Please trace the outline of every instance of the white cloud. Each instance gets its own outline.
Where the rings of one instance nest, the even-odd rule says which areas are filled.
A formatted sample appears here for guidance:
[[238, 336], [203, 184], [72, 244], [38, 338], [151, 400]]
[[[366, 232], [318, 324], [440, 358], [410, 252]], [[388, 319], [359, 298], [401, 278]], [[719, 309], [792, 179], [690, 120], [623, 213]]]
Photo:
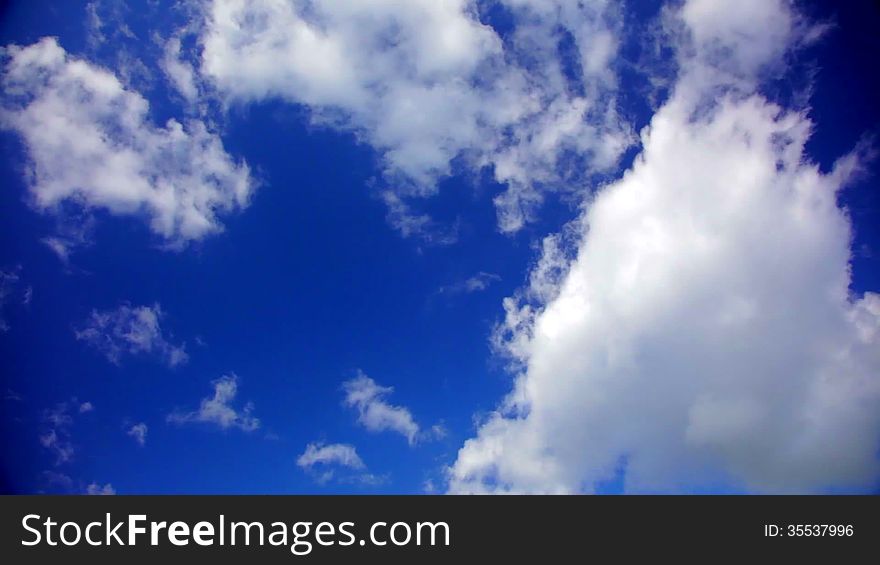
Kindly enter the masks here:
[[371, 473], [360, 473], [352, 476], [340, 478], [340, 482], [344, 483], [353, 484], [366, 487], [377, 487], [389, 483], [391, 476], [388, 474], [379, 475]]
[[184, 99], [191, 104], [197, 101], [199, 95], [195, 72], [191, 64], [181, 58], [181, 38], [176, 36], [171, 38], [165, 43], [163, 58], [160, 63], [162, 68], [171, 84]]
[[500, 280], [499, 276], [493, 273], [479, 272], [478, 274], [471, 277], [464, 281], [464, 285], [463, 290], [468, 293], [483, 291], [489, 287], [492, 283]]
[[52, 236], [44, 238], [42, 241], [59, 259], [62, 263], [67, 264], [69, 263], [71, 248], [72, 246], [67, 243], [64, 239]]
[[[859, 490], [873, 486], [879, 473], [877, 451], [880, 432], [880, 294], [850, 294], [851, 220], [837, 204], [838, 192], [859, 165], [858, 153], [843, 158], [825, 175], [803, 153], [812, 126], [804, 112], [787, 112], [753, 92], [761, 72], [780, 63], [787, 50], [815, 34], [792, 13], [789, 2], [690, 0], [681, 9], [680, 74], [672, 96], [642, 133], [643, 152], [623, 178], [602, 189], [570, 231], [577, 235], [549, 240], [543, 266], [534, 271], [529, 289], [505, 302], [507, 313], [498, 341], [523, 367], [510, 394], [463, 447], [449, 473], [451, 492], [590, 492], [623, 464], [628, 491], [677, 491], [726, 483], [757, 492], [819, 491], [831, 487]], [[573, 240], [573, 258], [558, 246]]]
[[58, 403], [54, 408], [44, 411], [41, 417], [46, 430], [38, 436], [40, 444], [55, 455], [55, 466], [72, 461], [76, 451], [71, 440], [70, 429], [74, 422], [74, 418], [71, 414], [72, 410], [79, 414], [90, 412], [93, 408], [90, 402], [80, 403], [75, 397], [67, 401]]
[[[616, 81], [607, 64], [616, 51], [616, 31], [620, 20], [615, 7], [604, 0], [535, 2], [516, 0], [502, 2], [516, 22], [515, 32], [505, 41], [479, 19], [475, 1], [383, 0], [367, 3], [320, 0], [304, 3], [275, 0], [215, 0], [205, 3], [200, 74], [232, 104], [279, 99], [309, 107], [314, 122], [351, 131], [378, 150], [384, 159], [386, 181], [398, 198], [388, 200], [391, 221], [404, 235], [421, 236], [425, 216], [399, 213], [401, 198], [434, 194], [438, 180], [451, 173], [453, 159], [470, 168], [492, 167], [497, 180], [509, 187], [496, 201], [502, 231], [515, 231], [532, 217], [546, 190], [585, 190], [584, 182], [571, 178], [570, 158], [599, 172], [613, 167], [632, 136], [616, 115]], [[567, 77], [557, 50], [565, 38], [575, 46], [571, 54], [578, 68], [577, 78]]]
[[78, 209], [68, 206], [62, 206], [56, 211], [55, 234], [42, 238], [41, 242], [51, 250], [66, 268], [71, 268], [71, 256], [75, 250], [91, 245], [96, 221], [91, 211]]
[[458, 239], [457, 226], [449, 227], [440, 225], [428, 215], [415, 212], [410, 205], [394, 192], [385, 190], [382, 194], [382, 199], [387, 208], [386, 220], [393, 227], [405, 238], [416, 237], [432, 245], [450, 245], [456, 243]]
[[43, 471], [41, 474], [43, 481], [49, 486], [60, 489], [65, 492], [73, 491], [74, 483], [73, 479], [65, 474], [54, 471]]
[[484, 291], [493, 283], [501, 280], [499, 275], [482, 271], [461, 281], [440, 287], [438, 291], [439, 294], [459, 294], [463, 293], [467, 294]]
[[684, 46], [691, 51], [687, 55], [699, 57], [700, 62], [741, 80], [750, 80], [771, 68], [783, 64], [783, 56], [792, 49], [815, 40], [825, 31], [826, 27], [809, 23], [792, 8], [793, 3], [787, 0], [745, 0], [737, 2], [729, 0], [690, 0], [681, 8], [680, 17], [690, 36]]
[[109, 483], [102, 485], [100, 483], [94, 482], [84, 486], [82, 482], [76, 481], [68, 475], [54, 471], [42, 471], [41, 476], [44, 483], [55, 491], [59, 490], [66, 493], [93, 495], [115, 495], [116, 492], [113, 486]]
[[103, 485], [93, 482], [86, 487], [86, 495], [115, 495], [116, 492], [112, 485], [109, 483]]
[[445, 439], [448, 435], [448, 430], [442, 423], [433, 425], [430, 429], [429, 436], [435, 439]]
[[357, 453], [355, 447], [349, 444], [335, 444], [309, 443], [303, 453], [297, 458], [297, 465], [302, 468], [309, 469], [317, 465], [337, 465], [359, 470], [365, 468], [363, 461]]
[[148, 431], [148, 427], [145, 423], [141, 422], [131, 426], [126, 433], [129, 436], [133, 437], [139, 445], [144, 446], [146, 441]]
[[[61, 402], [55, 406], [55, 408], [48, 410], [44, 413], [44, 420], [51, 425], [55, 427], [68, 427], [73, 423], [73, 419], [70, 415], [68, 402]], [[74, 398], [71, 402], [75, 405], [79, 405]]]
[[411, 446], [417, 441], [420, 429], [409, 410], [405, 407], [392, 405], [386, 402], [385, 397], [393, 392], [393, 388], [380, 386], [371, 378], [359, 370], [356, 377], [343, 383], [343, 389], [346, 395], [344, 402], [347, 406], [355, 408], [358, 412], [358, 422], [368, 430], [374, 432], [393, 431], [405, 436]]
[[237, 428], [247, 432], [254, 431], [260, 427], [260, 420], [252, 415], [254, 405], [248, 401], [240, 410], [230, 405], [236, 398], [238, 387], [238, 377], [233, 374], [224, 376], [211, 382], [214, 388], [213, 396], [202, 399], [199, 409], [191, 412], [176, 412], [169, 414], [167, 418], [168, 422], [180, 424], [193, 422], [214, 425], [222, 429]]
[[[147, 100], [138, 93], [126, 88], [112, 72], [71, 56], [52, 38], [47, 38], [27, 47], [12, 45], [3, 49], [3, 104], [0, 113], [0, 126], [16, 131], [23, 139], [29, 159], [27, 175], [32, 204], [43, 212], [60, 212], [61, 205], [70, 202], [88, 209], [103, 209], [115, 214], [147, 217], [151, 230], [169, 245], [177, 247], [223, 229], [218, 216], [245, 207], [254, 187], [247, 164], [234, 161], [225, 151], [221, 141], [202, 121], [190, 120], [183, 124], [171, 118], [163, 127], [152, 124]], [[48, 243], [62, 257], [67, 255], [67, 247], [59, 238]]]
[[60, 431], [56, 428], [52, 428], [45, 433], [40, 435], [39, 440], [41, 445], [45, 448], [53, 452], [56, 458], [55, 465], [66, 463], [72, 459], [76, 451], [66, 435], [66, 431]]
[[124, 355], [153, 355], [159, 358], [170, 367], [175, 367], [187, 362], [188, 356], [185, 350], [185, 344], [176, 345], [170, 342], [163, 331], [160, 323], [164, 315], [159, 303], [152, 306], [136, 306], [122, 305], [115, 310], [101, 311], [93, 311], [88, 319], [75, 332], [76, 338], [85, 342], [103, 353], [110, 362], [118, 365]]
[[131, 11], [126, 0], [94, 0], [87, 3], [85, 7], [86, 16], [85, 21], [85, 26], [87, 34], [87, 41], [92, 50], [111, 43], [114, 48], [118, 48], [118, 41], [126, 39], [138, 39], [125, 20]]
[[387, 477], [377, 475], [367, 472], [366, 466], [357, 452], [355, 447], [349, 444], [326, 444], [321, 442], [307, 444], [305, 451], [297, 459], [297, 465], [314, 479], [318, 484], [324, 484], [334, 479], [338, 482], [368, 486], [376, 486], [386, 482]]
[[99, 6], [97, 1], [92, 1], [87, 4], [85, 8], [86, 14], [86, 24], [88, 41], [90, 45], [95, 46], [102, 44], [106, 39], [103, 33], [104, 23], [99, 13]]

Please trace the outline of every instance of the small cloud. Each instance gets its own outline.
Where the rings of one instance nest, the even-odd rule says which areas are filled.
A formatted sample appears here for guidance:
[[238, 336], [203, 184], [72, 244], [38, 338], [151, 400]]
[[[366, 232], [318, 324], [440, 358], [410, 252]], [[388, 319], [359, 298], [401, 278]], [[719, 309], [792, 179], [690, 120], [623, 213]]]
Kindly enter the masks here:
[[76, 251], [92, 245], [92, 237], [96, 223], [93, 214], [88, 210], [79, 209], [64, 202], [57, 207], [55, 221], [55, 235], [44, 237], [41, 241], [59, 260], [65, 268], [70, 268], [72, 254]]
[[94, 47], [105, 42], [106, 38], [103, 33], [104, 24], [98, 12], [98, 1], [91, 1], [86, 6], [86, 19], [87, 39], [89, 44]]
[[73, 245], [68, 241], [59, 237], [52, 236], [44, 238], [41, 240], [56, 256], [64, 265], [68, 265], [70, 261], [70, 256]]
[[133, 437], [140, 446], [144, 446], [145, 444], [148, 431], [148, 427], [145, 423], [141, 422], [131, 426], [127, 432], [126, 431], [127, 435]]
[[72, 424], [73, 420], [68, 411], [68, 402], [63, 402], [58, 404], [57, 404], [55, 408], [48, 410], [44, 413], [44, 421], [55, 427], [66, 427]]
[[103, 485], [93, 482], [86, 487], [86, 495], [115, 495], [116, 492], [112, 485], [109, 483]]
[[65, 474], [54, 471], [50, 471], [43, 471], [42, 476], [44, 483], [53, 490], [60, 490], [66, 492], [71, 492], [74, 488], [74, 482], [72, 478]]
[[458, 240], [458, 224], [450, 228], [441, 226], [428, 215], [414, 212], [410, 206], [396, 194], [390, 191], [385, 191], [381, 196], [387, 208], [386, 220], [405, 238], [413, 237], [420, 239], [429, 245], [436, 245], [441, 246], [455, 244]]
[[369, 487], [376, 487], [384, 485], [390, 482], [390, 478], [388, 474], [379, 475], [371, 473], [361, 473], [353, 476], [340, 478], [339, 482]]
[[70, 429], [74, 422], [73, 414], [83, 414], [93, 410], [93, 405], [89, 402], [80, 402], [74, 397], [68, 401], [57, 403], [54, 408], [43, 411], [42, 419], [45, 431], [39, 435], [40, 444], [45, 448], [53, 452], [56, 458], [56, 466], [71, 461], [76, 453], [70, 438]]
[[194, 411], [182, 413], [178, 412], [171, 413], [166, 418], [168, 422], [180, 424], [196, 422], [214, 425], [222, 429], [237, 428], [247, 432], [254, 431], [260, 427], [260, 420], [252, 416], [253, 404], [249, 402], [239, 410], [230, 405], [237, 395], [238, 378], [234, 373], [211, 382], [214, 387], [213, 396], [202, 399], [199, 409]]
[[99, 351], [112, 363], [118, 365], [124, 355], [148, 354], [158, 356], [171, 368], [187, 363], [188, 355], [185, 350], [185, 344], [175, 345], [165, 336], [160, 323], [165, 315], [158, 303], [151, 306], [139, 306], [133, 307], [125, 304], [114, 310], [92, 312], [89, 318], [75, 333], [77, 339], [85, 342]]
[[20, 281], [20, 275], [21, 267], [20, 265], [13, 268], [0, 270], [0, 332], [5, 332], [9, 330], [9, 326], [4, 317], [2, 310], [11, 297], [16, 294], [16, 290]]
[[357, 469], [364, 469], [365, 465], [357, 452], [355, 447], [349, 444], [335, 444], [309, 443], [304, 453], [299, 456], [297, 460], [297, 465], [304, 469], [310, 469], [317, 465], [333, 465]]
[[342, 483], [366, 486], [377, 486], [388, 482], [388, 475], [378, 475], [368, 472], [366, 466], [353, 445], [340, 443], [328, 444], [319, 442], [307, 444], [305, 451], [297, 458], [297, 465], [307, 473], [312, 476], [317, 483], [324, 484], [332, 480]]
[[393, 392], [393, 388], [381, 386], [359, 369], [356, 377], [343, 383], [342, 387], [346, 394], [344, 405], [355, 408], [358, 412], [358, 422], [364, 426], [367, 430], [376, 432], [387, 431], [394, 431], [406, 437], [410, 446], [416, 442], [420, 429], [409, 410], [405, 407], [390, 405], [384, 398]]
[[448, 430], [446, 428], [443, 424], [435, 424], [430, 428], [429, 432], [430, 438], [438, 440], [446, 438], [448, 434]]
[[[76, 480], [66, 474], [55, 471], [46, 470], [41, 473], [42, 482], [48, 491], [56, 493], [60, 492], [65, 493], [95, 495], [114, 495], [117, 493], [111, 483], [103, 484], [104, 485], [94, 482], [84, 486], [82, 481]], [[42, 494], [46, 491], [40, 491]]]
[[470, 293], [484, 290], [494, 282], [500, 280], [500, 276], [492, 273], [481, 272], [476, 275], [467, 279], [464, 283], [464, 291]]
[[458, 294], [467, 294], [484, 291], [493, 283], [501, 280], [500, 276], [496, 274], [481, 271], [475, 275], [461, 281], [448, 285], [440, 287], [437, 292], [439, 294], [453, 295]]
[[176, 36], [169, 39], [164, 46], [164, 52], [160, 65], [168, 80], [174, 88], [189, 104], [193, 104], [197, 101], [199, 94], [198, 83], [193, 65], [182, 56], [181, 43], [181, 37]]
[[61, 435], [66, 436], [66, 432], [60, 435], [58, 429], [53, 428], [39, 437], [40, 443], [43, 447], [52, 451], [56, 457], [56, 466], [68, 462], [73, 458], [75, 451], [71, 443]]

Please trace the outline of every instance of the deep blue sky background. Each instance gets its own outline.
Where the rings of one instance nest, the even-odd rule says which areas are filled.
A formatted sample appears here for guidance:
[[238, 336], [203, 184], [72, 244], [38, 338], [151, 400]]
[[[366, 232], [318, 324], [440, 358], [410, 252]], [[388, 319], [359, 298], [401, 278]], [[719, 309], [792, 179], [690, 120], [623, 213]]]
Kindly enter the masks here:
[[[3, 492], [55, 491], [43, 472], [62, 471], [81, 484], [110, 482], [119, 493], [193, 493], [420, 492], [426, 478], [439, 484], [443, 466], [452, 462], [461, 443], [473, 434], [473, 415], [492, 409], [509, 388], [509, 376], [491, 355], [486, 337], [502, 313], [501, 300], [522, 285], [536, 254], [532, 245], [576, 215], [566, 203], [549, 201], [538, 222], [512, 237], [497, 234], [492, 198], [500, 189], [485, 176], [455, 176], [443, 182], [438, 198], [424, 201], [424, 210], [449, 225], [459, 221], [460, 240], [452, 246], [430, 246], [402, 238], [386, 223], [384, 204], [374, 196], [379, 171], [377, 154], [348, 135], [307, 126], [307, 118], [289, 105], [266, 103], [229, 113], [222, 136], [228, 153], [246, 159], [263, 181], [249, 208], [224, 220], [226, 232], [179, 252], [162, 250], [143, 223], [98, 213], [92, 245], [75, 253], [69, 270], [39, 241], [52, 232], [56, 221], [29, 208], [22, 176], [23, 146], [13, 133], [0, 133], [0, 269], [21, 265], [21, 284], [34, 288], [28, 307], [12, 300], [3, 310], [11, 330], [0, 336], [0, 362], [2, 481]], [[817, 127], [807, 151], [825, 169], [866, 135], [879, 132], [877, 55], [880, 51], [880, 10], [877, 2], [807, 3], [807, 13], [837, 24], [819, 44], [800, 53], [794, 76], [768, 86], [767, 94], [784, 96], [785, 84], [798, 84], [811, 64], [819, 68], [810, 113]], [[137, 305], [158, 302], [167, 314], [162, 327], [187, 344], [190, 363], [171, 370], [149, 357], [128, 357], [117, 367], [73, 337], [73, 328], [94, 309], [110, 309], [126, 302]], [[84, 3], [10, 2], [0, 9], [0, 44], [30, 44], [47, 35], [57, 36], [65, 50], [112, 67], [116, 60], [113, 50], [92, 51], [87, 44]], [[355, 414], [342, 407], [340, 384], [359, 369], [395, 391], [390, 400], [408, 407], [424, 427], [443, 421], [449, 436], [411, 448], [401, 436], [371, 434], [355, 424]], [[252, 400], [264, 427], [252, 433], [165, 424], [165, 415], [176, 407], [190, 409], [210, 393], [210, 381], [233, 371], [241, 378], [237, 404]], [[841, 194], [855, 225], [854, 291], [880, 290], [880, 195], [877, 176], [870, 175]], [[375, 487], [334, 483], [320, 485], [296, 467], [295, 459], [309, 441], [354, 443], [372, 473], [387, 476], [387, 483]], [[77, 457], [60, 470], [38, 440], [44, 411], [72, 397], [95, 404], [95, 411], [76, 417], [70, 431]], [[157, 123], [184, 113], [155, 68], [145, 93]], [[132, 1], [126, 20], [139, 37], [173, 22], [178, 15], [153, 11]], [[650, 118], [650, 108], [638, 94], [643, 78], [624, 74], [625, 111], [641, 128]], [[639, 32], [655, 14], [657, 3], [638, 3], [623, 53], [637, 58]], [[481, 293], [439, 294], [440, 287], [457, 284], [481, 271], [501, 277]], [[126, 425], [141, 421], [150, 425], [147, 445], [141, 448], [125, 434]], [[143, 49], [143, 62], [154, 65], [153, 43], [128, 43], [128, 48]], [[504, 28], [504, 14], [485, 14], [486, 22]]]

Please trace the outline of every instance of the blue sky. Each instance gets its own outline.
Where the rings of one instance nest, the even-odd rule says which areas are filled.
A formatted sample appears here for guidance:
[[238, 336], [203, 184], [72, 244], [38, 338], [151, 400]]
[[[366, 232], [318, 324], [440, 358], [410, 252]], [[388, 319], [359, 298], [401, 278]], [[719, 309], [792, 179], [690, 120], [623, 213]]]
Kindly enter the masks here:
[[[171, 117], [186, 125], [186, 160], [207, 158], [192, 124], [202, 124], [225, 158], [213, 177], [180, 172], [157, 158], [137, 170], [153, 191], [166, 179], [184, 196], [203, 190], [229, 200], [232, 183], [246, 175], [250, 197], [208, 219], [213, 229], [200, 232], [174, 211], [171, 232], [158, 227], [164, 213], [149, 198], [129, 209], [107, 188], [83, 188], [115, 153], [144, 152], [158, 138], [124, 132], [82, 177], [44, 172], [66, 155], [37, 136], [48, 128], [23, 120], [43, 79], [15, 79], [11, 61], [25, 60], [21, 50], [4, 52], [0, 271], [4, 272], [0, 342], [4, 492], [232, 493], [607, 492], [786, 492], [778, 477], [791, 468], [833, 468], [792, 478], [790, 489], [811, 492], [876, 490], [878, 475], [878, 316], [867, 294], [880, 288], [878, 186], [871, 154], [880, 117], [876, 66], [878, 10], [871, 2], [778, 4], [778, 10], [757, 8], [759, 47], [738, 42], [737, 18], [714, 17], [701, 3], [592, 6], [582, 14], [565, 1], [549, 14], [522, 2], [453, 2], [443, 14], [376, 3], [376, 13], [393, 19], [408, 39], [376, 48], [358, 14], [285, 12], [349, 41], [359, 28], [374, 52], [372, 69], [347, 51], [353, 79], [334, 67], [330, 48], [298, 66], [271, 52], [269, 70], [237, 41], [270, 22], [231, 31], [218, 25], [220, 2], [9, 2], [1, 9], [0, 44], [26, 48], [52, 36], [66, 53], [50, 72], [65, 77], [73, 60], [107, 71], [122, 91], [148, 101], [143, 123], [159, 132]], [[609, 281], [607, 295], [576, 300], [576, 278], [603, 289], [602, 242], [629, 241], [625, 226], [643, 224], [593, 203], [595, 194], [625, 193], [633, 161], [701, 164], [702, 156], [654, 158], [637, 134], [658, 116], [676, 124], [674, 91], [713, 101], [732, 92], [732, 110], [757, 139], [767, 131], [765, 112], [741, 101], [755, 96], [812, 122], [812, 134], [790, 127], [806, 151], [773, 173], [714, 170], [746, 187], [783, 186], [794, 177], [840, 185], [834, 203], [805, 218], [810, 227], [775, 216], [797, 209], [756, 187], [754, 224], [767, 240], [767, 256], [723, 255], [754, 232], [727, 228], [741, 218], [738, 211], [688, 208], [695, 218], [719, 218], [721, 267], [699, 268], [699, 251], [685, 259], [680, 289], [648, 267], [637, 276], [640, 288], [657, 285], [645, 298], [676, 305], [630, 319], [621, 314], [549, 330], [556, 311], [630, 311]], [[739, 277], [730, 298], [761, 305], [736, 333], [688, 317], [707, 310], [700, 293]], [[851, 263], [850, 295], [824, 308], [799, 312], [845, 274]], [[564, 126], [546, 124], [580, 104], [588, 105], [558, 145], [532, 143]], [[179, 86], [166, 59], [172, 38], [180, 41], [179, 62], [192, 71], [193, 92]], [[728, 163], [726, 137], [698, 141], [709, 165]], [[408, 98], [385, 93], [383, 84], [434, 88], [407, 111]], [[508, 297], [539, 314], [524, 326], [512, 325]], [[56, 111], [91, 123], [93, 97]], [[611, 360], [620, 346], [627, 370], [581, 358], [599, 350]], [[733, 358], [744, 362], [716, 381], [701, 370]], [[845, 180], [830, 171], [848, 153], [862, 165]], [[813, 399], [824, 364], [843, 380]], [[411, 39], [449, 25], [453, 45]], [[689, 362], [692, 333], [715, 337]], [[813, 350], [846, 350], [846, 362], [813, 357]], [[753, 452], [743, 447], [762, 429], [773, 439]], [[132, 312], [151, 317], [153, 334], [132, 322]], [[116, 126], [106, 116], [93, 122], [112, 138]], [[830, 397], [854, 417], [851, 422], [823, 402]], [[693, 196], [661, 184], [671, 202]], [[671, 178], [704, 177], [685, 166]], [[612, 54], [601, 54], [599, 37], [611, 38]], [[551, 62], [561, 70], [558, 90], [548, 72]], [[574, 273], [554, 279], [540, 265]], [[723, 201], [728, 185], [706, 184]], [[675, 125], [686, 135], [701, 117]], [[786, 24], [789, 35], [759, 34]], [[696, 81], [710, 67], [722, 77]], [[42, 205], [52, 186], [62, 197]], [[548, 241], [559, 242], [561, 258], [548, 250]], [[652, 394], [661, 408], [638, 404]], [[727, 56], [710, 51], [729, 40]], [[734, 2], [709, 7], [723, 14]], [[830, 438], [847, 447], [826, 450]], [[503, 197], [521, 198], [508, 210]], [[800, 166], [816, 162], [817, 176]], [[803, 328], [785, 327], [800, 316]], [[474, 122], [457, 120], [473, 110]]]

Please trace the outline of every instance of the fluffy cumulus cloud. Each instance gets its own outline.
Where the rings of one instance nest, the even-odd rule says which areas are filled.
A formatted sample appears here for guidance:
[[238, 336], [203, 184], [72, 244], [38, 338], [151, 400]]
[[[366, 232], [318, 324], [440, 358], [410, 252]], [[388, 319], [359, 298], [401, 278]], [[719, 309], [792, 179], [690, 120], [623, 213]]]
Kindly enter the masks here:
[[125, 355], [151, 355], [159, 358], [170, 367], [175, 367], [187, 362], [188, 358], [184, 344], [177, 345], [169, 341], [171, 337], [166, 335], [161, 326], [161, 320], [165, 316], [158, 303], [151, 306], [138, 306], [122, 305], [115, 310], [93, 311], [88, 319], [75, 330], [76, 338], [88, 344], [104, 354], [109, 361], [118, 365]]
[[[235, 161], [224, 149], [221, 139], [199, 119], [181, 123], [172, 118], [163, 125], [154, 125], [147, 100], [137, 92], [126, 88], [114, 73], [68, 54], [53, 37], [25, 47], [12, 45], [3, 49], [1, 126], [20, 134], [28, 156], [27, 177], [32, 204], [41, 211], [58, 212], [67, 203], [120, 215], [134, 215], [146, 218], [152, 231], [168, 245], [179, 246], [221, 230], [220, 215], [246, 206], [254, 186], [247, 164]], [[182, 69], [173, 65], [174, 50], [169, 50], [165, 66], [187, 90]]]
[[381, 386], [365, 374], [359, 371], [355, 378], [343, 383], [343, 389], [345, 393], [344, 404], [357, 410], [358, 414], [358, 422], [368, 430], [375, 432], [392, 431], [403, 435], [410, 445], [414, 445], [420, 435], [420, 427], [415, 421], [410, 411], [406, 407], [393, 405], [386, 401], [386, 397], [393, 392], [393, 388]]
[[421, 235], [427, 218], [416, 213], [409, 222], [399, 199], [433, 194], [438, 180], [451, 172], [454, 159], [472, 168], [491, 167], [497, 180], [509, 188], [496, 200], [501, 230], [514, 232], [530, 219], [546, 190], [579, 188], [581, 172], [574, 164], [601, 171], [613, 167], [632, 136], [616, 115], [616, 81], [607, 68], [617, 48], [616, 31], [620, 21], [614, 7], [604, 0], [578, 2], [505, 0], [496, 6], [510, 14], [516, 30], [505, 39], [481, 20], [477, 4], [468, 0], [381, 0], [369, 3], [355, 2], [263, 0], [215, 0], [205, 3], [199, 70], [204, 80], [218, 90], [230, 104], [279, 99], [308, 107], [315, 122], [351, 131], [378, 150], [384, 159], [386, 181], [398, 198], [386, 198], [397, 227], [406, 235]]
[[224, 376], [211, 382], [214, 389], [213, 396], [203, 398], [198, 409], [187, 412], [173, 412], [167, 416], [167, 422], [179, 424], [190, 423], [200, 423], [212, 425], [224, 429], [236, 428], [249, 433], [259, 428], [261, 424], [260, 420], [252, 415], [254, 406], [249, 402], [239, 409], [232, 405], [238, 393], [238, 377], [233, 374]]
[[448, 474], [452, 492], [589, 492], [623, 468], [627, 491], [676, 491], [728, 483], [750, 491], [815, 491], [831, 487], [856, 490], [871, 487], [879, 474], [877, 452], [880, 436], [880, 294], [852, 295], [850, 287], [851, 222], [836, 197], [859, 167], [859, 152], [841, 158], [831, 172], [821, 172], [803, 152], [812, 127], [805, 112], [787, 111], [755, 93], [761, 73], [780, 64], [788, 50], [817, 35], [781, 0], [688, 0], [670, 21], [669, 31], [679, 45], [679, 79], [671, 95], [641, 134], [642, 153], [621, 179], [605, 187], [569, 231], [549, 240], [529, 288], [505, 302], [507, 313], [497, 340], [521, 367], [511, 393], [462, 448]]

